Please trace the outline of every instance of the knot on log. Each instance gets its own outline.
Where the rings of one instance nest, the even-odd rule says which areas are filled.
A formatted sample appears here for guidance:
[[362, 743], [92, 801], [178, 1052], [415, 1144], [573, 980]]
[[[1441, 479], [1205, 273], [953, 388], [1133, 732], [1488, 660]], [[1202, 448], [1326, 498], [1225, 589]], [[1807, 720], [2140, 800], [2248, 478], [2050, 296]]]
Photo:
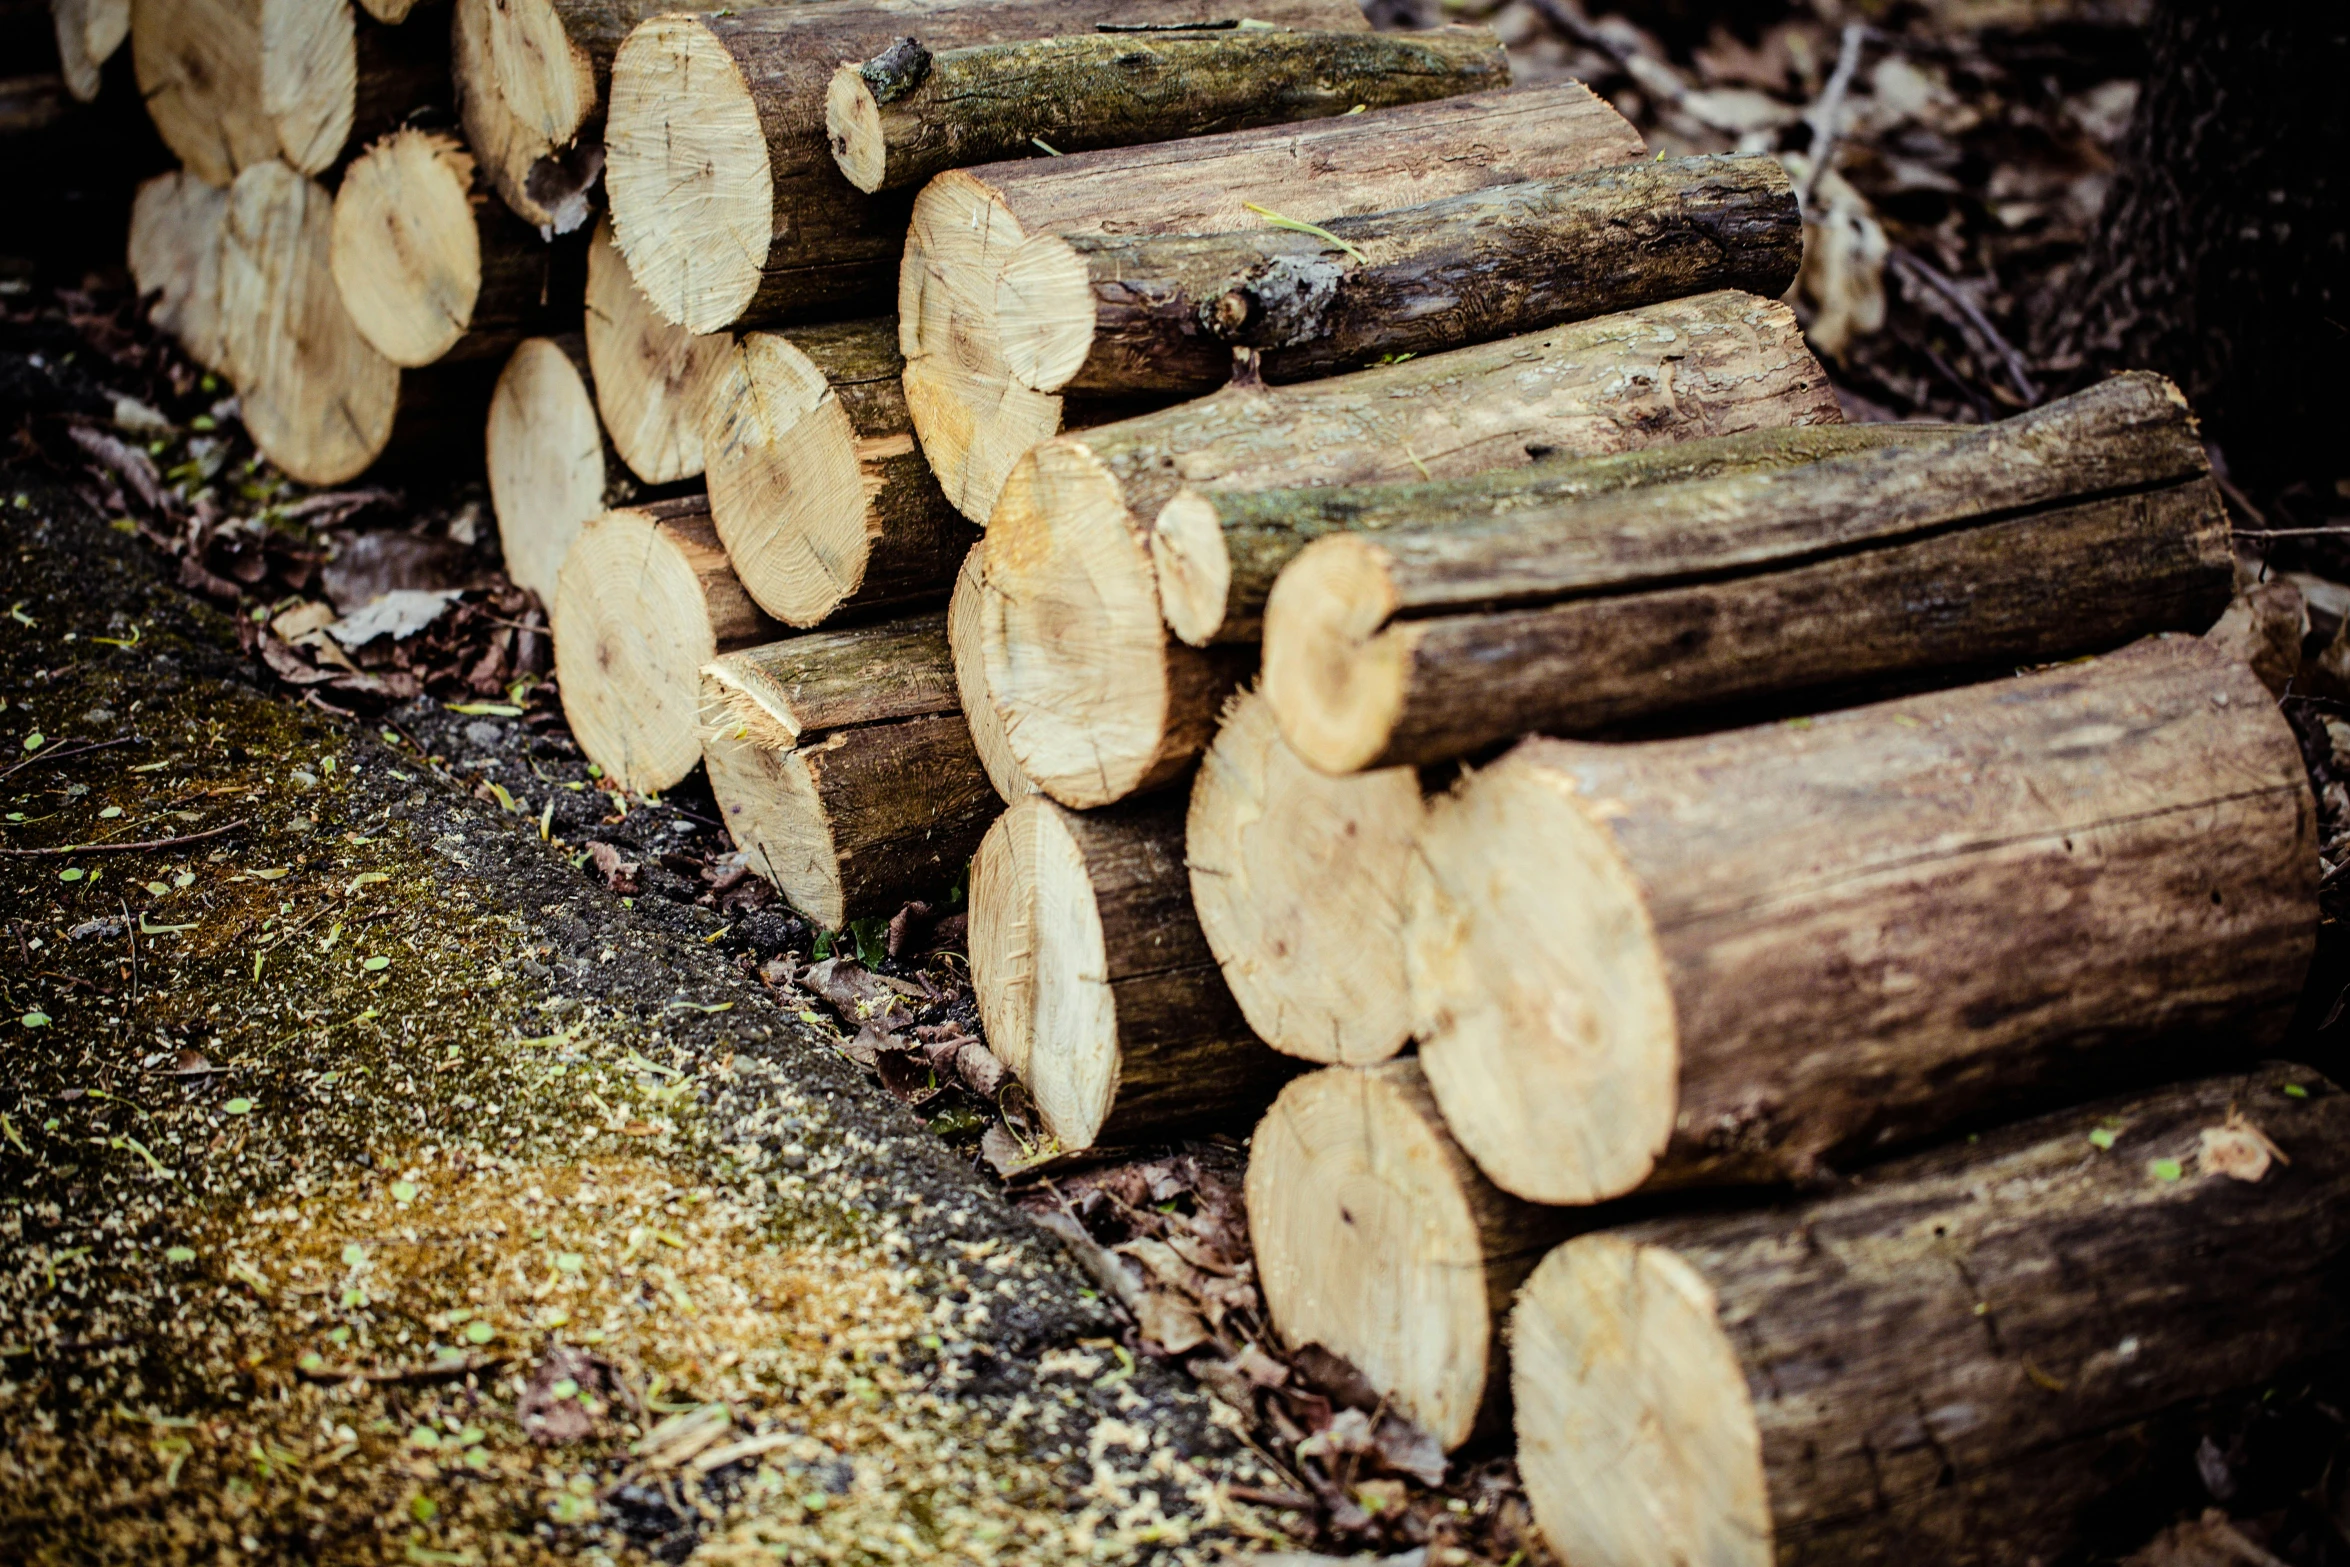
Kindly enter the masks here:
[[1339, 263], [1322, 257], [1278, 256], [1201, 306], [1202, 324], [1210, 334], [1223, 341], [1261, 349], [1275, 349], [1312, 341], [1323, 333], [1325, 315], [1335, 299], [1345, 271]]
[[932, 55], [915, 37], [898, 38], [884, 51], [859, 67], [859, 73], [878, 105], [887, 105], [915, 91], [926, 80], [931, 68]]

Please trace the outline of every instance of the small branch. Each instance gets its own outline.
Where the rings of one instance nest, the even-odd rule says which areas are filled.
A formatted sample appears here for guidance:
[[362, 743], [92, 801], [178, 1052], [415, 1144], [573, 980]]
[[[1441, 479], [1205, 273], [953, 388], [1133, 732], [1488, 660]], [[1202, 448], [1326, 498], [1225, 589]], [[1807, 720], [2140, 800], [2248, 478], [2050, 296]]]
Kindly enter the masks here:
[[2233, 529], [2234, 536], [2240, 538], [2264, 538], [2338, 536], [2350, 537], [2350, 525], [2301, 528], [2269, 529]]
[[0, 855], [31, 857], [62, 856], [89, 853], [122, 852], [167, 849], [212, 839], [237, 830], [249, 824], [250, 818], [244, 818], [207, 831], [165, 839], [120, 843], [77, 844], [50, 848], [26, 848], [0, 847]]
[[48, 749], [27, 758], [0, 772], [0, 781], [22, 769], [43, 762], [65, 759], [128, 744], [143, 743], [145, 736], [129, 735], [106, 741], [85, 743]]
[[2015, 390], [2031, 405], [2036, 405], [2043, 395], [2029, 374], [2023, 356], [1997, 329], [1979, 307], [1951, 278], [1906, 248], [1896, 247], [1890, 253], [1891, 262], [1951, 304], [2002, 361]]
[[1810, 215], [1816, 185], [1832, 160], [1842, 137], [1843, 106], [1870, 30], [1857, 22], [1844, 27], [1837, 61], [1819, 97], [1803, 116], [1811, 131], [1805, 176], [1796, 193], [1800, 213]]

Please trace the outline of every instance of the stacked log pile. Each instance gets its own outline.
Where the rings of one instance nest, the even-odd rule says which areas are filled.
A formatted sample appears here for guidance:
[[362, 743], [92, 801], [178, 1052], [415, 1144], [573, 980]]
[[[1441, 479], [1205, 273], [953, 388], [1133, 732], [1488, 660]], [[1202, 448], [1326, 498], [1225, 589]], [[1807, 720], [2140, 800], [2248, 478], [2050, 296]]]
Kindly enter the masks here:
[[[1343, 1358], [1447, 1451], [1510, 1433], [1547, 1538], [1574, 1561], [1993, 1559], [2074, 1539], [2083, 1501], [2157, 1415], [2339, 1345], [2348, 1099], [2309, 1072], [2258, 1063], [2297, 1001], [2316, 935], [2315, 811], [2295, 740], [2240, 650], [2266, 647], [2191, 412], [2167, 381], [2133, 373], [1988, 426], [1850, 426], [1781, 295], [1802, 259], [1796, 192], [1771, 158], [1662, 158], [1579, 84], [1514, 89], [1489, 31], [1372, 34], [1350, 0], [1269, 0], [1236, 26], [1170, 0], [847, 0], [685, 15], [646, 0], [456, 0], [450, 11], [305, 0], [59, 0], [62, 73], [93, 73], [124, 10], [147, 108], [185, 165], [139, 191], [129, 261], [155, 321], [236, 386], [254, 441], [290, 475], [325, 484], [365, 472], [426, 409], [479, 429], [509, 574], [549, 606], [561, 695], [578, 744], [626, 789], [661, 791], [702, 767], [743, 860], [823, 930], [887, 914], [969, 872], [971, 973], [988, 1042], [1056, 1154], [1254, 1128], [1246, 1192], [1272, 1328]], [[2081, 1257], [2128, 1278], [2044, 1288]]]

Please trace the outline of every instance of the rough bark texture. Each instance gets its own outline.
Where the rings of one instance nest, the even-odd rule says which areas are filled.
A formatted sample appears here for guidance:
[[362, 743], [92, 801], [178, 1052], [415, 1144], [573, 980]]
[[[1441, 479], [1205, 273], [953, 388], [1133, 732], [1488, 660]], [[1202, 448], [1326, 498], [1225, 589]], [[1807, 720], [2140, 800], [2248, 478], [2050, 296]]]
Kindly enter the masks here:
[[[1198, 19], [1194, 0], [884, 0], [868, 7], [777, 8], [658, 21], [632, 34], [614, 61], [607, 139], [607, 185], [622, 248], [663, 316], [699, 332], [886, 307], [905, 233], [907, 199], [872, 200], [845, 184], [831, 156], [824, 106], [832, 74], [841, 62], [866, 59], [913, 30], [933, 49], [1078, 32], [1107, 19]], [[1251, 8], [1260, 21], [1335, 29], [1366, 27], [1353, 0], [1268, 0]]]
[[2348, 1328], [2341, 1282], [2350, 1233], [2350, 1098], [2307, 1069], [2274, 1065], [2037, 1120], [1886, 1168], [1853, 1188], [1788, 1207], [1652, 1221], [1571, 1240], [1537, 1269], [1510, 1321], [1519, 1463], [1539, 1525], [1562, 1558], [1599, 1567], [1664, 1560], [1786, 1567], [1933, 1562], [1978, 1567], [2117, 1556], [2141, 1541], [2146, 1519], [2177, 1507], [2176, 1476], [2191, 1472], [2198, 1402], [2260, 1385], [2343, 1346]]
[[990, 1044], [1029, 1088], [1047, 1129], [1068, 1149], [1163, 1139], [1177, 1130], [1246, 1126], [1297, 1067], [1249, 1033], [1192, 915], [1182, 858], [1183, 802], [1174, 795], [1082, 814], [1033, 796], [1015, 803], [990, 830], [972, 866], [972, 974]]
[[2338, 153], [2350, 140], [2341, 80], [2350, 75], [2350, 12], [2327, 5], [2231, 6], [2216, 0], [2161, 0], [2150, 31], [2151, 66], [2093, 248], [2073, 273], [2072, 292], [2051, 319], [2042, 352], [2091, 371], [2151, 367], [2183, 385], [2243, 482], [2263, 488], [2303, 476], [2329, 482], [2339, 474], [2341, 433], [2350, 422], [2350, 399], [2338, 377], [2310, 374], [2307, 367], [2350, 348], [2350, 301], [2345, 301], [2345, 254], [2350, 252], [2350, 182]]
[[994, 515], [981, 635], [988, 676], [1016, 758], [1044, 792], [1082, 810], [1172, 781], [1207, 743], [1218, 707], [1252, 662], [1248, 649], [1186, 649], [1165, 634], [1147, 542], [1149, 523], [1179, 488], [1264, 488], [1448, 477], [1525, 464], [1530, 445], [1595, 453], [1771, 426], [1841, 422], [1832, 393], [1783, 305], [1724, 291], [1332, 379], [1278, 388], [1242, 388], [1042, 444], [1016, 468]]
[[2016, 679], [1722, 734], [1622, 746], [1533, 739], [1434, 805], [1410, 883], [1407, 943], [1421, 1059], [1456, 1135], [1498, 1185], [1534, 1201], [1591, 1202], [1649, 1183], [1797, 1180], [1980, 1116], [2263, 1045], [2290, 1018], [2315, 940], [2314, 808], [2295, 737], [2251, 672], [2194, 638], [2174, 636]]
[[1946, 439], [1957, 427], [1903, 423], [1763, 429], [1595, 457], [1562, 457], [1550, 452], [1530, 465], [1450, 480], [1274, 490], [1182, 490], [1161, 509], [1148, 534], [1162, 610], [1172, 631], [1192, 646], [1262, 640], [1264, 604], [1282, 570], [1311, 542], [1333, 534], [1478, 527], [1515, 514], [1630, 489], [1805, 465], [1835, 456]]
[[1282, 1340], [1294, 1348], [1316, 1343], [1349, 1361], [1395, 1407], [1429, 1431], [1448, 1451], [1505, 1424], [1508, 1392], [1502, 1326], [1519, 1284], [1582, 1219], [1576, 1211], [1523, 1203], [1492, 1186], [1451, 1138], [1417, 1064], [1407, 1059], [1369, 1068], [1333, 1067], [1295, 1079], [1282, 1092], [1251, 1138], [1246, 1190], [1253, 1258], [1269, 1315]]
[[955, 882], [1001, 805], [980, 764], [956, 700], [943, 614], [874, 626], [798, 637], [720, 657], [703, 671], [702, 743], [714, 795], [730, 833], [752, 866], [823, 930], [840, 930], [851, 920], [893, 913], [911, 899]]
[[[1716, 288], [1736, 288], [1772, 298], [1785, 292], [1801, 261], [1801, 227], [1787, 175], [1775, 158], [1726, 156], [1631, 165], [1470, 192], [1418, 207], [1330, 220], [1324, 227], [1353, 250], [1308, 235], [1271, 228], [1204, 236], [1079, 235], [1064, 240], [1076, 260], [1055, 292], [1071, 294], [1080, 268], [1091, 303], [1090, 341], [1079, 362], [1077, 330], [1037, 353], [1044, 336], [1007, 329], [1007, 356], [1016, 376], [1039, 390], [1207, 392], [1230, 377], [1235, 347], [1258, 348], [1267, 380], [1298, 380], [1407, 355], [1434, 352]], [[1020, 315], [1082, 318], [1083, 301], [1023, 300]]]
[[917, 449], [906, 405], [894, 318], [883, 318], [744, 335], [713, 378], [703, 441], [713, 516], [745, 586], [768, 612], [790, 625], [812, 626], [841, 611], [937, 602], [946, 595], [974, 533], [946, 501]]
[[1405, 35], [1362, 32], [1282, 32], [1251, 29], [1146, 35], [1083, 35], [1021, 40], [938, 51], [917, 85], [882, 71], [879, 86], [868, 80], [868, 66], [840, 66], [827, 91], [827, 130], [837, 167], [861, 191], [912, 188], [943, 171], [1040, 153], [1039, 141], [1060, 154], [1188, 138], [1506, 87], [1510, 69], [1490, 28], [1449, 27]]
[[1266, 608], [1265, 692], [1288, 740], [1313, 765], [1334, 772], [1452, 760], [1527, 733], [1574, 734], [1749, 698], [2052, 659], [2112, 647], [2156, 630], [2205, 631], [2227, 606], [2236, 573], [2226, 512], [2185, 404], [2160, 376], [2127, 376], [1976, 432], [1793, 467], [1625, 492], [1443, 530], [1400, 529], [1328, 539], [1305, 550], [1281, 577]]

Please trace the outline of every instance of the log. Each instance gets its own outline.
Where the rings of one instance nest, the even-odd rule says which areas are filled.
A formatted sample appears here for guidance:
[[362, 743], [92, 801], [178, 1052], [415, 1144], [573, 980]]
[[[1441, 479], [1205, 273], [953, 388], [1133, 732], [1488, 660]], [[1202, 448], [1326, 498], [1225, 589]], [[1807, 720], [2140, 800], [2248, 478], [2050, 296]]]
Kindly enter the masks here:
[[751, 865], [821, 930], [838, 931], [856, 919], [891, 916], [916, 896], [938, 893], [958, 880], [1001, 805], [981, 765], [956, 699], [943, 612], [876, 625], [810, 634], [721, 656], [703, 670], [702, 746], [711, 786], [728, 831]]
[[646, 484], [668, 484], [702, 475], [705, 467], [703, 436], [712, 389], [732, 353], [731, 341], [722, 337], [698, 337], [660, 318], [650, 307], [614, 242], [609, 219], [598, 224], [587, 251], [585, 333], [603, 425], [627, 466]]
[[1229, 378], [1235, 348], [1258, 349], [1265, 379], [1287, 382], [1469, 344], [1721, 287], [1777, 297], [1792, 283], [1802, 257], [1801, 225], [1787, 173], [1775, 158], [1712, 156], [1594, 170], [1468, 192], [1423, 205], [1328, 221], [1325, 231], [1342, 243], [1276, 227], [1212, 235], [1035, 234], [1001, 267], [995, 313], [1013, 379], [1036, 392], [1201, 393]]
[[1628, 744], [1531, 739], [1433, 804], [1406, 884], [1406, 948], [1421, 1060], [1455, 1135], [1499, 1186], [1529, 1200], [1585, 1204], [1649, 1186], [1810, 1180], [1832, 1165], [1923, 1139], [1958, 1122], [2210, 1054], [2218, 1027], [2237, 1050], [2272, 1041], [2290, 1015], [2314, 947], [2314, 807], [2292, 731], [2249, 669], [2192, 637], [2164, 636], [2034, 675], [1716, 735]]
[[502, 372], [490, 402], [485, 443], [487, 475], [508, 576], [547, 603], [553, 600], [563, 559], [588, 521], [639, 496], [639, 490], [604, 433], [595, 406], [583, 335], [572, 333], [552, 338], [531, 338], [518, 345]]
[[2115, 646], [2153, 630], [2206, 630], [2229, 602], [2235, 569], [2226, 512], [2190, 412], [2167, 380], [2140, 372], [1948, 440], [1527, 510], [1469, 528], [1344, 535], [1313, 543], [1282, 572], [1265, 609], [1265, 691], [1286, 738], [1310, 764], [1327, 771], [1426, 764], [1473, 754], [1526, 733], [1574, 734], [1766, 696], [2053, 659]]
[[86, 103], [97, 99], [101, 84], [101, 70], [128, 36], [131, 18], [131, 0], [49, 0], [62, 77], [73, 98]]
[[138, 294], [150, 300], [149, 317], [155, 326], [175, 339], [191, 358], [210, 371], [225, 372], [227, 362], [221, 315], [222, 236], [229, 196], [182, 168], [146, 179], [138, 188], [130, 213], [126, 261]]
[[474, 160], [452, 136], [405, 127], [375, 142], [349, 165], [335, 197], [331, 264], [337, 284], [358, 329], [383, 354], [401, 367], [506, 356], [522, 339], [578, 320], [577, 304], [586, 284], [583, 246], [545, 243], [476, 182]]
[[824, 108], [833, 161], [851, 185], [866, 193], [915, 187], [947, 170], [1036, 155], [1040, 143], [1059, 154], [1176, 140], [1266, 125], [1294, 123], [1509, 86], [1510, 71], [1498, 40], [1489, 28], [1443, 27], [1408, 34], [1230, 29], [1184, 33], [1081, 35], [1009, 41], [933, 51], [924, 47], [916, 31], [869, 61], [842, 65], [832, 74]]
[[222, 223], [219, 314], [225, 370], [237, 388], [246, 429], [263, 455], [304, 484], [339, 484], [366, 470], [389, 445], [400, 402], [401, 371], [362, 337], [344, 306], [329, 265], [333, 203], [325, 189], [281, 161], [271, 160], [247, 167], [230, 189]]
[[1265, 229], [1268, 214], [1320, 224], [1345, 216], [1409, 207], [1472, 190], [1640, 159], [1641, 138], [1619, 114], [1576, 82], [1481, 94], [1289, 127], [1268, 127], [1153, 146], [990, 165], [941, 175], [919, 193], [908, 220], [898, 304], [911, 407], [922, 444], [950, 499], [975, 521], [986, 521], [1012, 466], [1031, 448], [1063, 427], [1060, 396], [1038, 391], [1012, 376], [999, 310], [1008, 298], [998, 281], [1032, 238], [1097, 233], [1192, 235]]
[[972, 528], [945, 501], [915, 443], [905, 402], [894, 318], [882, 318], [743, 335], [721, 359], [710, 388], [703, 443], [712, 516], [745, 587], [766, 611], [790, 626], [813, 626], [844, 610], [935, 604], [944, 597], [972, 540]]
[[1423, 813], [1421, 786], [1412, 769], [1385, 769], [1335, 778], [1306, 766], [1282, 739], [1262, 695], [1252, 688], [1231, 700], [1192, 784], [1186, 826], [1186, 855], [1196, 917], [1232, 993], [1254, 1032], [1277, 1050], [1309, 1061], [1371, 1064], [1393, 1056], [1409, 1039], [1412, 1013], [1404, 976], [1401, 889]]
[[574, 540], [562, 563], [550, 612], [558, 683], [573, 736], [586, 754], [624, 787], [642, 793], [665, 789], [683, 780], [700, 761], [700, 670], [721, 654], [776, 639], [782, 629], [762, 614], [733, 577], [701, 496], [615, 509], [592, 519]]
[[[701, 333], [887, 309], [905, 232], [906, 200], [868, 198], [845, 183], [832, 159], [825, 119], [830, 80], [839, 63], [869, 59], [916, 27], [930, 50], [1082, 32], [1098, 22], [1180, 22], [1200, 19], [1198, 0], [931, 0], [914, 9], [885, 0], [655, 18], [631, 33], [614, 59], [606, 135], [607, 191], [623, 251], [663, 317]], [[1281, 25], [1364, 31], [1367, 25], [1352, 0], [1269, 0], [1251, 7], [1255, 19]]]
[[1149, 522], [1180, 488], [1257, 489], [1451, 477], [1525, 464], [1529, 445], [1592, 454], [1757, 428], [1840, 421], [1833, 394], [1784, 305], [1723, 291], [1322, 381], [1276, 388], [1238, 387], [1152, 415], [1052, 439], [1016, 467], [991, 520], [990, 562], [979, 630], [989, 683], [1019, 764], [1047, 795], [1084, 809], [1171, 781], [1206, 746], [1219, 705], [1254, 659], [1250, 647], [1186, 648], [1165, 634], [1147, 539]]
[[1958, 427], [1927, 424], [1883, 423], [1763, 429], [1596, 457], [1563, 457], [1551, 450], [1529, 465], [1452, 480], [1256, 491], [1180, 488], [1152, 520], [1148, 532], [1161, 612], [1171, 632], [1191, 646], [1262, 641], [1264, 605], [1281, 570], [1311, 542], [1331, 534], [1475, 528], [1501, 516], [1634, 488], [1809, 464], [1831, 456], [1934, 441]]
[[1536, 1268], [1509, 1322], [1519, 1466], [1538, 1527], [1561, 1559], [1603, 1567], [1662, 1561], [1789, 1567], [1916, 1561], [1966, 1566], [2114, 1558], [2142, 1538], [2149, 1513], [2169, 1509], [2192, 1466], [2199, 1410], [2341, 1349], [2349, 1326], [2339, 1282], [2350, 1237], [2350, 1100], [2315, 1072], [2274, 1064], [2036, 1120], [1884, 1168], [1865, 1183], [1787, 1207], [1659, 1219], [1572, 1238]]
[[985, 544], [984, 536], [967, 551], [953, 587], [948, 612], [950, 650], [959, 701], [976, 750], [992, 787], [1007, 805], [1038, 791], [1012, 756], [994, 700], [986, 687], [984, 663], [980, 657], [977, 624], [984, 572]]
[[1036, 795], [1015, 801], [990, 828], [972, 863], [969, 937], [973, 983], [990, 1047], [1028, 1088], [1044, 1127], [1065, 1151], [1165, 1138], [1179, 1131], [1242, 1125], [1260, 1113], [1296, 1066], [1250, 1034], [1192, 917], [1183, 865], [1181, 800], [1169, 796], [1078, 814]]
[[1552, 1249], [1585, 1222], [1579, 1210], [1526, 1204], [1491, 1185], [1449, 1135], [1419, 1066], [1408, 1058], [1368, 1067], [1335, 1066], [1304, 1074], [1284, 1087], [1250, 1140], [1245, 1189], [1255, 1270], [1274, 1328], [1292, 1351], [1315, 1343], [1349, 1361], [1391, 1404], [1430, 1433], [1447, 1452], [1506, 1427], [1508, 1382], [1502, 1328], [1516, 1289]]

